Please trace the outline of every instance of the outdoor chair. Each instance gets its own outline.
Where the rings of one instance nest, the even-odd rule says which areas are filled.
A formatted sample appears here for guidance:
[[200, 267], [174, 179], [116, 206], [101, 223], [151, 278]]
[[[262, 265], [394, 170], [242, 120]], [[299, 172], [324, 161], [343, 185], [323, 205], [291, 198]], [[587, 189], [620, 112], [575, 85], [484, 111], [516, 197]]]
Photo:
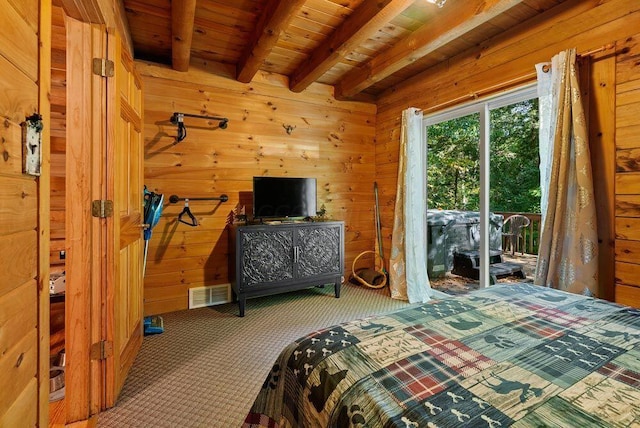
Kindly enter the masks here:
[[[511, 250], [511, 254], [514, 255], [518, 248], [520, 248], [520, 253], [524, 255], [525, 241], [523, 230], [530, 225], [530, 219], [524, 215], [516, 214], [510, 216], [506, 219], [504, 221], [502, 229], [502, 236], [506, 238], [509, 243]], [[522, 241], [522, 246], [519, 247], [519, 241]]]

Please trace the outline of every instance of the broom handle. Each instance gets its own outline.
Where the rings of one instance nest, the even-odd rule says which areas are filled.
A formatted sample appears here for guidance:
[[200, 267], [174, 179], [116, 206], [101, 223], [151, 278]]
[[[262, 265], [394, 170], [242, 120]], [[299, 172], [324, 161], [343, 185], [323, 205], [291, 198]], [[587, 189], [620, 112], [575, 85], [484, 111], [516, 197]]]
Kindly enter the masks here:
[[143, 278], [144, 278], [146, 270], [146, 264], [147, 260], [148, 248], [149, 240], [145, 240], [144, 254], [143, 265]]
[[[374, 182], [375, 207], [376, 226], [377, 230], [377, 236], [379, 248], [380, 255], [383, 261], [383, 267], [384, 265], [384, 257], [382, 241], [381, 230], [381, 225], [380, 221], [379, 208], [378, 189], [377, 182]], [[386, 273], [386, 269], [382, 268], [384, 269]]]

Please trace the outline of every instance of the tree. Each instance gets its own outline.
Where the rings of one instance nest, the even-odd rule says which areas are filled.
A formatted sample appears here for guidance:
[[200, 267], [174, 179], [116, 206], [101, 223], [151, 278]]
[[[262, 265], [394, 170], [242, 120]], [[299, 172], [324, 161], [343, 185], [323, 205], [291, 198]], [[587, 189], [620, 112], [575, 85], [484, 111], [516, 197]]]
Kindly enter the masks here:
[[428, 169], [427, 180], [428, 204], [430, 208], [445, 209], [476, 210], [479, 203], [479, 154], [478, 150], [479, 132], [479, 114], [473, 114], [444, 122], [428, 127], [427, 132], [428, 149], [427, 156]]
[[[538, 105], [537, 98], [519, 103], [492, 110], [490, 116], [490, 207], [491, 211], [520, 212], [540, 212], [539, 162], [538, 147]], [[432, 125], [427, 128], [428, 153], [427, 158], [428, 165], [427, 178], [428, 202], [429, 208], [479, 211], [479, 115], [477, 113]]]
[[495, 211], [527, 212], [540, 213], [540, 185], [538, 131], [539, 126], [538, 113], [538, 98], [492, 110], [490, 114], [491, 121], [490, 136], [491, 141], [490, 152], [490, 208]]

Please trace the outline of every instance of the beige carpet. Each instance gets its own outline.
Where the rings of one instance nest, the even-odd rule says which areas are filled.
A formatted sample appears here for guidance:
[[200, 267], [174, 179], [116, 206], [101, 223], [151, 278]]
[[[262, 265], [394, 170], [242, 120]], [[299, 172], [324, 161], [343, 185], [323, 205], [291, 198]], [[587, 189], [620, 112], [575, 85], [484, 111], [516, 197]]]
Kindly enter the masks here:
[[388, 298], [388, 289], [378, 290], [347, 284], [342, 286], [341, 298], [335, 299], [332, 287], [318, 288], [247, 300], [246, 317], [238, 318], [236, 303], [172, 313], [163, 315], [165, 333], [145, 337], [141, 350], [132, 368], [116, 406], [99, 415], [98, 427], [240, 427], [272, 364], [284, 345], [307, 333], [342, 322], [407, 307], [408, 303]]

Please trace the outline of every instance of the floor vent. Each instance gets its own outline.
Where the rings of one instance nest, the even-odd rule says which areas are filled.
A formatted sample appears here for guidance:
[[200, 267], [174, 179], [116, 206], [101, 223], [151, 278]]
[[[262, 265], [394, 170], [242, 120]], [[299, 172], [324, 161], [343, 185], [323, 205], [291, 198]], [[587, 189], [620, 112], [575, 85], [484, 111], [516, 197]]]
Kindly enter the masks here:
[[231, 302], [230, 288], [230, 284], [221, 284], [219, 285], [199, 287], [189, 289], [189, 309], [204, 307], [227, 303]]

